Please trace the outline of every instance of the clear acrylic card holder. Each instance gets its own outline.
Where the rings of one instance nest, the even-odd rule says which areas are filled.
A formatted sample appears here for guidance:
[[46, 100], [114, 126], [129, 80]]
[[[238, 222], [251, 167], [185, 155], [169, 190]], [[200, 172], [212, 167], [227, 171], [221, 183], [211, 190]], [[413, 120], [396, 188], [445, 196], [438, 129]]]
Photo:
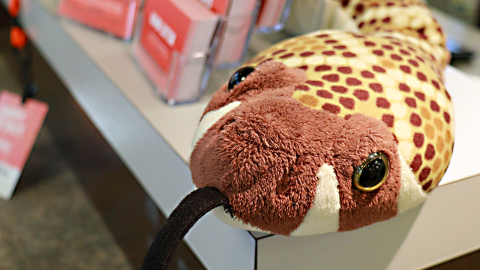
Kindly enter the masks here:
[[213, 51], [211, 49], [206, 53], [195, 53], [188, 55], [173, 51], [170, 65], [167, 72], [160, 68], [142, 46], [137, 38], [134, 43], [132, 52], [135, 59], [143, 72], [147, 77], [151, 83], [157, 96], [168, 104], [175, 105], [193, 102], [198, 100], [203, 94], [207, 86], [211, 72], [211, 61], [208, 60]]
[[256, 25], [256, 32], [263, 34], [273, 33], [283, 30], [286, 21], [290, 13], [291, 6], [292, 4], [292, 0], [262, 0], [262, 7], [261, 5]]
[[213, 59], [213, 64], [215, 68], [222, 69], [227, 69], [237, 67], [243, 62], [248, 50], [248, 45], [254, 28], [258, 13], [259, 7], [259, 1], [255, 0], [251, 10], [247, 13], [223, 16], [220, 17], [219, 24], [217, 28], [214, 40], [217, 45], [216, 53]]
[[[228, 16], [220, 16], [212, 38], [209, 40], [210, 46], [206, 52], [198, 52], [186, 54], [176, 51], [171, 51], [171, 59], [168, 68], [161, 68], [151, 55], [149, 51], [145, 49], [140, 41], [141, 31], [140, 27], [136, 33], [138, 33], [134, 40], [133, 49], [132, 53], [136, 61], [153, 86], [158, 97], [171, 105], [188, 103], [197, 101], [204, 93], [208, 84], [213, 68], [232, 68], [240, 65], [243, 61], [248, 49], [248, 42], [253, 31], [258, 12], [258, 0], [250, 0], [253, 4], [248, 13], [236, 14]], [[244, 4], [238, 1], [237, 5]]]

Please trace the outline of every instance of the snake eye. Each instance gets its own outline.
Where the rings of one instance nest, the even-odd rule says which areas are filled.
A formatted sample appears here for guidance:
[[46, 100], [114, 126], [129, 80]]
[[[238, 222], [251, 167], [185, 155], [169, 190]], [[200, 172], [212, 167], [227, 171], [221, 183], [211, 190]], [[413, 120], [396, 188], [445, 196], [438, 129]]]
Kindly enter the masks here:
[[240, 83], [244, 80], [245, 80], [248, 75], [254, 71], [255, 71], [255, 69], [251, 67], [243, 67], [235, 72], [231, 77], [228, 84], [228, 90], [231, 91], [234, 87], [236, 85]]
[[365, 162], [361, 166], [357, 167], [355, 171], [353, 176], [353, 180], [354, 186], [358, 189], [362, 191], [368, 192], [373, 191], [377, 189], [384, 183], [388, 176], [389, 172], [389, 161], [387, 157], [384, 153], [380, 152], [376, 152], [369, 155]]

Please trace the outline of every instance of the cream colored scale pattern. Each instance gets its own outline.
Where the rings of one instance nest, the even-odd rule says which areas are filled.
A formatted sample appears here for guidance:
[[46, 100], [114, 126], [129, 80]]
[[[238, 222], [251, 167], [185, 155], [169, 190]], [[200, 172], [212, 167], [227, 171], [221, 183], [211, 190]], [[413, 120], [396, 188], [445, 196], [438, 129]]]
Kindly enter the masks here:
[[363, 34], [374, 34], [389, 31], [405, 34], [412, 43], [418, 43], [431, 54], [439, 60], [438, 62], [445, 66], [450, 61], [450, 53], [444, 48], [447, 38], [440, 25], [433, 16], [427, 5], [421, 1], [415, 0], [342, 0], [341, 2], [347, 15], [353, 19]]
[[248, 65], [255, 66], [263, 62], [271, 60], [281, 61], [290, 67], [305, 70], [309, 80], [305, 83], [297, 85], [293, 97], [312, 109], [325, 110], [343, 117], [356, 113], [361, 113], [383, 121], [396, 137], [400, 152], [412, 169], [424, 190], [430, 191], [437, 186], [449, 164], [453, 147], [454, 136], [453, 131], [454, 122], [452, 105], [450, 97], [443, 84], [443, 64], [437, 62], [418, 40], [399, 33], [388, 33], [383, 36], [367, 36], [339, 31], [321, 31], [287, 40], [276, 45], [255, 57]]

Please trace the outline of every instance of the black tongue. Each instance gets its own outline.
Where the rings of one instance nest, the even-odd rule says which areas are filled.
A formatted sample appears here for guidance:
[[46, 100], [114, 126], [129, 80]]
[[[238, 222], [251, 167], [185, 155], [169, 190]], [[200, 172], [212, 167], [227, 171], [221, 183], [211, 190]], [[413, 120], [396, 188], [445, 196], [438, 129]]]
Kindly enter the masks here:
[[160, 230], [150, 247], [143, 262], [142, 270], [166, 269], [175, 251], [186, 234], [190, 229], [200, 218], [211, 210], [219, 206], [228, 206], [228, 199], [216, 189], [212, 188], [202, 188], [194, 191], [185, 197], [171, 214], [164, 225]]

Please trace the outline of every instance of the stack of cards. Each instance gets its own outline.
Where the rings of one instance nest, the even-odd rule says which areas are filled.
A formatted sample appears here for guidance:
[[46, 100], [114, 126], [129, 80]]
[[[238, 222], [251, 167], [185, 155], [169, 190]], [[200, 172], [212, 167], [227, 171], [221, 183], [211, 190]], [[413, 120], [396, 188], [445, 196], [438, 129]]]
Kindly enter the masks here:
[[60, 15], [68, 18], [90, 27], [100, 30], [120, 38], [127, 40], [131, 40], [134, 25], [140, 0], [61, 0], [58, 11]]
[[134, 55], [153, 84], [161, 98], [165, 100], [170, 104], [175, 104], [196, 101], [202, 94], [201, 84], [204, 78], [207, 57], [211, 52], [211, 43], [218, 21], [219, 17], [195, 0], [150, 0], [146, 2], [143, 14], [143, 23], [139, 39], [134, 44]]

